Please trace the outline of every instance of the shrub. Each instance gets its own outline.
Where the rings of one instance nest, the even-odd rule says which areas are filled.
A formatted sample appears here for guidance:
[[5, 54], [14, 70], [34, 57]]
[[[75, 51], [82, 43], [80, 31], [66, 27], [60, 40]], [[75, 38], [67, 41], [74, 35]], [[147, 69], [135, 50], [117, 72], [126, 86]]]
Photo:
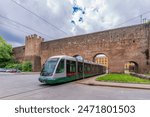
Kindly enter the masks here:
[[22, 70], [22, 64], [18, 63], [6, 63], [8, 64], [4, 67], [7, 69], [12, 68]]
[[32, 71], [32, 65], [30, 61], [25, 61], [22, 63], [7, 63], [5, 66], [6, 69], [12, 68], [20, 70], [24, 72], [27, 72]]
[[0, 62], [0, 68], [4, 68], [8, 63], [9, 62]]
[[23, 72], [28, 71], [32, 71], [32, 63], [29, 61], [24, 61], [22, 64], [22, 71], [25, 71]]

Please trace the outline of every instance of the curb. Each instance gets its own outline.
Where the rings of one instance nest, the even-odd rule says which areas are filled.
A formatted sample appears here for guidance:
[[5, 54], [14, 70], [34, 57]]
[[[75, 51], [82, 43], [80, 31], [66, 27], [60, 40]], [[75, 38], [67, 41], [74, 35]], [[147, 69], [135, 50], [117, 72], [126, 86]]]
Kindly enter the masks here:
[[98, 81], [94, 80], [99, 76], [97, 76], [92, 78], [86, 78], [88, 79], [76, 81], [76, 83], [83, 84], [83, 85], [98, 86], [112, 87], [123, 88], [140, 89], [150, 90], [150, 84], [138, 84], [134, 83], [136, 84], [132, 83], [126, 83], [112, 82], [106, 82]]
[[133, 86], [129, 86], [117, 85], [113, 85], [109, 84], [111, 85], [106, 84], [102, 84], [88, 83], [81, 83], [77, 82], [80, 84], [88, 85], [93, 86], [102, 86], [111, 87], [124, 88], [128, 88], [137, 89], [141, 89], [150, 90], [150, 87], [141, 87]]
[[[97, 77], [101, 77], [102, 75], [98, 76], [96, 76], [94, 77], [88, 78], [84, 80], [77, 81], [76, 83], [83, 84], [84, 85], [97, 86], [112, 87], [123, 88], [138, 89], [150, 90], [150, 84], [143, 84], [129, 83], [124, 83], [114, 82], [96, 81], [96, 79]], [[106, 75], [105, 73], [104, 75]]]

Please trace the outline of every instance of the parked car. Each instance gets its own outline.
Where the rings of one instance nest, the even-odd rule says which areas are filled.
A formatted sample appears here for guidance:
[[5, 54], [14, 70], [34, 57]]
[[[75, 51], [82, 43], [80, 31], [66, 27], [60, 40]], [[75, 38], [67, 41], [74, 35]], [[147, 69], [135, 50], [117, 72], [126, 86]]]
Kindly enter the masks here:
[[18, 72], [22, 72], [20, 70], [16, 69], [6, 69], [6, 72], [14, 73]]
[[0, 68], [0, 72], [6, 72], [6, 69], [4, 68]]

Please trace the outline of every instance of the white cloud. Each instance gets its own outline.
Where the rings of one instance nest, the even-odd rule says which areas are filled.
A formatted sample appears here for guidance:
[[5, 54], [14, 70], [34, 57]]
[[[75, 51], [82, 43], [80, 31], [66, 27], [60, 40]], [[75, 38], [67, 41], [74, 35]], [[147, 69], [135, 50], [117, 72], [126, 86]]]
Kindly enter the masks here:
[[[85, 14], [81, 14], [83, 13], [80, 11], [74, 14], [76, 15], [73, 15], [73, 20], [74, 20], [76, 24], [74, 28], [78, 27], [77, 26], [86, 31], [85, 32], [85, 33], [92, 32], [104, 29], [113, 27], [117, 23], [119, 19], [118, 15], [114, 12], [112, 12], [109, 10], [109, 6], [108, 5], [105, 1], [106, 0], [91, 0], [93, 1], [85, 0], [79, 0], [81, 1], [77, 1], [77, 5], [83, 9], [84, 7], [85, 9]], [[83, 17], [83, 21], [84, 21], [83, 23], [78, 21], [79, 19], [79, 17]], [[76, 33], [78, 33], [77, 31]]]
[[[14, 0], [16, 1], [23, 6], [37, 14], [53, 25], [57, 27], [58, 29], [55, 28], [44, 22], [27, 11], [17, 5], [10, 0], [0, 0], [0, 13], [1, 15], [12, 19], [20, 23], [36, 30], [47, 35], [49, 35], [49, 37], [43, 35], [34, 31], [29, 30], [20, 26], [14, 27], [18, 29], [18, 30], [12, 28], [8, 28], [7, 25], [11, 25], [13, 27], [10, 22], [0, 17], [0, 23], [4, 23], [0, 25], [0, 30], [3, 30], [3, 32], [0, 32], [0, 35], [5, 35], [5, 38], [10, 41], [11, 37], [6, 35], [14, 35], [14, 37], [19, 37], [17, 38], [12, 40], [12, 44], [17, 45], [24, 45], [24, 37], [27, 35], [35, 33], [43, 37], [47, 40], [55, 39], [64, 37], [69, 36], [87, 33], [104, 30], [106, 29], [118, 27], [118, 23], [119, 24], [126, 21], [126, 20], [141, 14], [142, 13], [149, 10], [150, 1], [148, 0], [123, 0], [125, 1], [117, 0], [75, 0], [77, 1], [77, 5], [81, 7], [83, 10], [85, 7], [85, 13], [83, 16], [82, 12], [78, 12], [73, 15], [72, 14], [73, 9], [72, 8], [74, 4], [73, 0]], [[140, 23], [140, 17], [132, 21], [128, 22], [121, 26], [134, 24], [136, 23]], [[150, 19], [150, 14], [146, 14], [148, 15], [143, 15], [143, 19], [144, 18]], [[75, 20], [76, 24], [76, 25], [71, 24], [71, 20]], [[83, 17], [83, 22], [78, 21], [80, 17]], [[69, 34], [67, 34], [67, 35], [61, 31], [59, 30], [62, 30]], [[16, 43], [18, 44], [13, 44]]]
[[61, 1], [60, 3], [58, 0], [47, 0], [47, 4], [50, 9], [51, 9], [54, 14], [59, 14], [61, 8], [60, 5]]

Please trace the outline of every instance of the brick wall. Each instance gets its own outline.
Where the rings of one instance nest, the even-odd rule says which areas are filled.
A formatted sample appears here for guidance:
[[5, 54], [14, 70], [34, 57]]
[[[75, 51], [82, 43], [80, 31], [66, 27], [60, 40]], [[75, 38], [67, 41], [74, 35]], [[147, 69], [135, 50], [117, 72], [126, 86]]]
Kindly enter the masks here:
[[[60, 55], [64, 54], [72, 56], [77, 55], [79, 55], [83, 57], [88, 60], [94, 60], [94, 58], [97, 54], [101, 53], [105, 54], [108, 58], [109, 62], [108, 69], [109, 67], [109, 72], [117, 72], [122, 73], [124, 70], [124, 64], [130, 61], [136, 62], [138, 65], [138, 71], [141, 73], [148, 72], [149, 68], [150, 70], [150, 65], [147, 64], [147, 60], [146, 57], [145, 52], [148, 48], [148, 38], [146, 35], [146, 30], [147, 30], [144, 25], [135, 25], [137, 26], [133, 26], [116, 29], [99, 32], [85, 35], [83, 35], [61, 39], [51, 41], [43, 42], [37, 38], [38, 42], [36, 42], [34, 36], [34, 42], [32, 38], [29, 45], [24, 47], [28, 48], [25, 53], [25, 57], [27, 55], [36, 55], [40, 57], [41, 59], [41, 66], [49, 56]], [[34, 51], [38, 50], [38, 52], [37, 53], [29, 50], [31, 50], [33, 47]], [[16, 55], [17, 57], [21, 55]], [[37, 48], [38, 46], [38, 49], [34, 49]]]

